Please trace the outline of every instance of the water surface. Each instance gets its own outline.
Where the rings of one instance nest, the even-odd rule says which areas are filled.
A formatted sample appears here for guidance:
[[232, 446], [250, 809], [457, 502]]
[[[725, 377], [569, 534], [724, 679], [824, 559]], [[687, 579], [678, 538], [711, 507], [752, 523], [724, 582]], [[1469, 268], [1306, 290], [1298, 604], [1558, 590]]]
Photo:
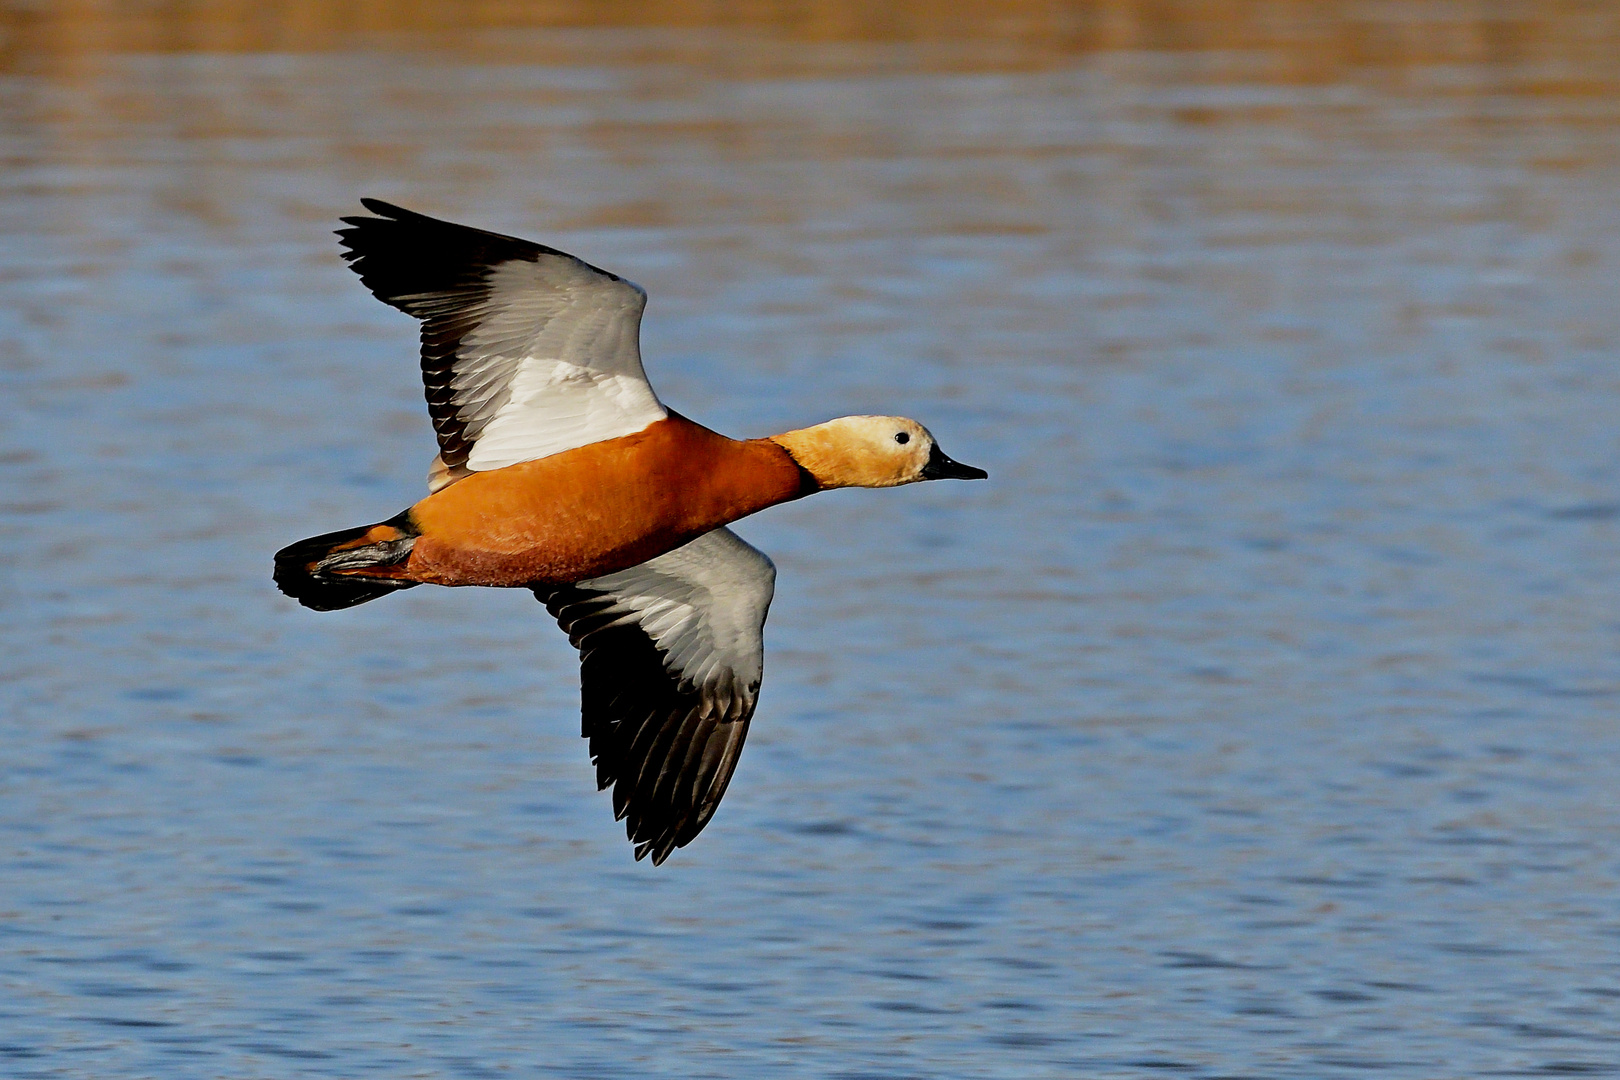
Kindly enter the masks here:
[[[9, 406], [0, 427], [0, 1052], [5, 1076], [1338, 1077], [1474, 1077], [1620, 1073], [1620, 732], [1620, 304], [1620, 104], [1615, 17], [1604, 4], [1182, 4], [862, 19], [855, 8], [742, 8], [732, 22], [660, 4], [589, 25], [563, 8], [462, 26], [433, 4], [324, 22], [297, 5], [171, 20], [7, 10], [0, 68], [0, 373]], [[829, 494], [762, 514], [739, 529], [779, 564], [764, 696], [736, 780], [708, 831], [659, 870], [633, 861], [578, 740], [575, 657], [528, 593], [421, 589], [344, 613], [316, 616], [273, 592], [268, 555], [293, 538], [390, 515], [418, 498], [433, 446], [415, 370], [413, 323], [372, 300], [339, 262], [330, 230], [363, 194], [548, 242], [645, 284], [647, 370], [670, 406], [731, 434], [755, 436], [853, 411], [915, 414], [992, 482]]]

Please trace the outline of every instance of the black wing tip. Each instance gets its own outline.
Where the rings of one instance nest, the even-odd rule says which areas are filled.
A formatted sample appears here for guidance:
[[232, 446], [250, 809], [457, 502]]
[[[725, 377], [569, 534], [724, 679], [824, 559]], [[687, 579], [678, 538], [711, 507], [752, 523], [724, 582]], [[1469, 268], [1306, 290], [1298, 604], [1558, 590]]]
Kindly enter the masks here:
[[[601, 620], [602, 593], [575, 585], [536, 587], [532, 590], [582, 653], [582, 735], [590, 741], [591, 761], [596, 766], [598, 791], [611, 789], [614, 818], [623, 822], [637, 861], [649, 858], [654, 866], [662, 865], [676, 849], [686, 846], [710, 823], [732, 777], [754, 709], [754, 692], [738, 697], [718, 722], [703, 700], [704, 689], [672, 678], [651, 639], [640, 628]], [[660, 766], [649, 779], [644, 773], [685, 742], [682, 767], [669, 774]], [[742, 727], [722, 737], [717, 729], [735, 724]], [[608, 668], [613, 669], [614, 683], [604, 683]]]
[[[674, 792], [662, 789], [658, 782], [650, 790], [641, 784], [629, 787], [636, 779], [628, 775], [617, 779], [614, 790], [615, 804], [623, 800], [622, 812], [616, 805], [616, 819], [626, 819], [626, 837], [635, 847], [636, 861], [650, 855], [653, 866], [661, 866], [675, 850], [685, 847], [698, 837], [713, 818], [734, 774], [752, 712], [750, 708], [737, 720], [726, 723], [741, 723], [741, 729], [734, 741], [729, 739], [711, 764], [691, 780], [704, 792], [688, 804], [686, 800], [674, 798]], [[716, 736], [712, 731], [704, 740], [711, 743]]]
[[644, 840], [636, 843], [634, 851], [634, 859], [638, 862], [650, 857], [651, 864], [655, 867], [661, 866], [678, 847], [684, 846], [684, 842], [674, 842], [666, 840]]
[[346, 227], [334, 230], [346, 249], [343, 253], [343, 257], [352, 261], [362, 254], [355, 250], [357, 240], [381, 228], [411, 225], [437, 225], [452, 229], [471, 229], [428, 216], [373, 197], [360, 197], [362, 206], [376, 216], [366, 216], [357, 214], [340, 216], [339, 221]]
[[356, 214], [340, 216], [339, 221], [350, 228], [336, 230], [338, 236], [343, 236], [381, 224], [395, 224], [413, 218], [420, 218], [425, 216], [379, 199], [361, 196], [360, 201], [363, 207], [376, 216], [367, 216]]
[[412, 223], [431, 222], [435, 220], [375, 198], [362, 197], [360, 201], [364, 208], [379, 216], [348, 215], [338, 218], [344, 227], [333, 231], [340, 240], [343, 258], [351, 263], [367, 254], [360, 249], [368, 239], [378, 236], [379, 231]]
[[645, 291], [632, 282], [567, 252], [534, 241], [445, 220], [405, 208], [375, 197], [361, 196], [360, 201], [365, 209], [378, 216], [349, 215], [338, 218], [346, 227], [334, 231], [346, 249], [342, 254], [351, 264], [365, 255], [358, 247], [372, 237], [381, 237], [383, 230], [393, 227], [393, 236], [408, 235], [413, 229], [421, 236], [432, 236], [437, 243], [448, 242], [483, 250], [460, 253], [465, 256], [470, 254], [474, 263], [487, 266], [496, 262], [519, 259], [534, 262], [544, 256], [556, 256], [576, 263], [612, 281], [630, 285], [645, 296]]
[[375, 197], [363, 196], [360, 199], [361, 204], [366, 210], [383, 217], [399, 219], [424, 216], [417, 213]]
[[[424, 226], [483, 240], [518, 245], [524, 248], [539, 248], [546, 253], [554, 251], [531, 241], [439, 218], [403, 207], [375, 197], [363, 196], [359, 200], [363, 208], [377, 216], [349, 215], [340, 216], [339, 221], [351, 228], [336, 230], [340, 236], [383, 226]], [[528, 254], [510, 257], [534, 257]]]

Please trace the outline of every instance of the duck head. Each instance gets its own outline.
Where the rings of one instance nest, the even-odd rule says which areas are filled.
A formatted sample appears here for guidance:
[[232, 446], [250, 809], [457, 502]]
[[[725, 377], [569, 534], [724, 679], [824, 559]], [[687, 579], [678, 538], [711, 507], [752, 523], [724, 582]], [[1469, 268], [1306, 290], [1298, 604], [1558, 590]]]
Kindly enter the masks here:
[[815, 426], [770, 437], [772, 441], [783, 447], [817, 482], [822, 489], [842, 487], [893, 487], [925, 480], [946, 479], [986, 479], [986, 471], [954, 461], [941, 450], [931, 433], [916, 421], [901, 417], [877, 416], [846, 416]]

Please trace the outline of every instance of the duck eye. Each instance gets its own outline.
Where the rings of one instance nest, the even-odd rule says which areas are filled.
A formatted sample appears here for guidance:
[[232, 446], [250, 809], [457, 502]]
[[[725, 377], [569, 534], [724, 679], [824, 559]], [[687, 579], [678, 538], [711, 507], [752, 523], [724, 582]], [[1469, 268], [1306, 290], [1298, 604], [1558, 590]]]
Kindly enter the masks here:
[[901, 431], [903, 432], [896, 433], [894, 437], [896, 443], [903, 445], [908, 443], [910, 440], [910, 436], [908, 432]]

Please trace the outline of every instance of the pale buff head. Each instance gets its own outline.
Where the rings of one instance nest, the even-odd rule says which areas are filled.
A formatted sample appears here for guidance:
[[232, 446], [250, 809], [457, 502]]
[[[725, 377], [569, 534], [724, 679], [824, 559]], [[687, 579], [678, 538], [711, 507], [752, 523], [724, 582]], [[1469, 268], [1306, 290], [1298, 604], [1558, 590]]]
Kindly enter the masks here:
[[931, 433], [918, 422], [902, 417], [870, 416], [849, 416], [772, 437], [825, 489], [840, 487], [892, 487], [930, 479], [981, 479], [987, 477], [985, 471], [957, 463], [940, 451]]

